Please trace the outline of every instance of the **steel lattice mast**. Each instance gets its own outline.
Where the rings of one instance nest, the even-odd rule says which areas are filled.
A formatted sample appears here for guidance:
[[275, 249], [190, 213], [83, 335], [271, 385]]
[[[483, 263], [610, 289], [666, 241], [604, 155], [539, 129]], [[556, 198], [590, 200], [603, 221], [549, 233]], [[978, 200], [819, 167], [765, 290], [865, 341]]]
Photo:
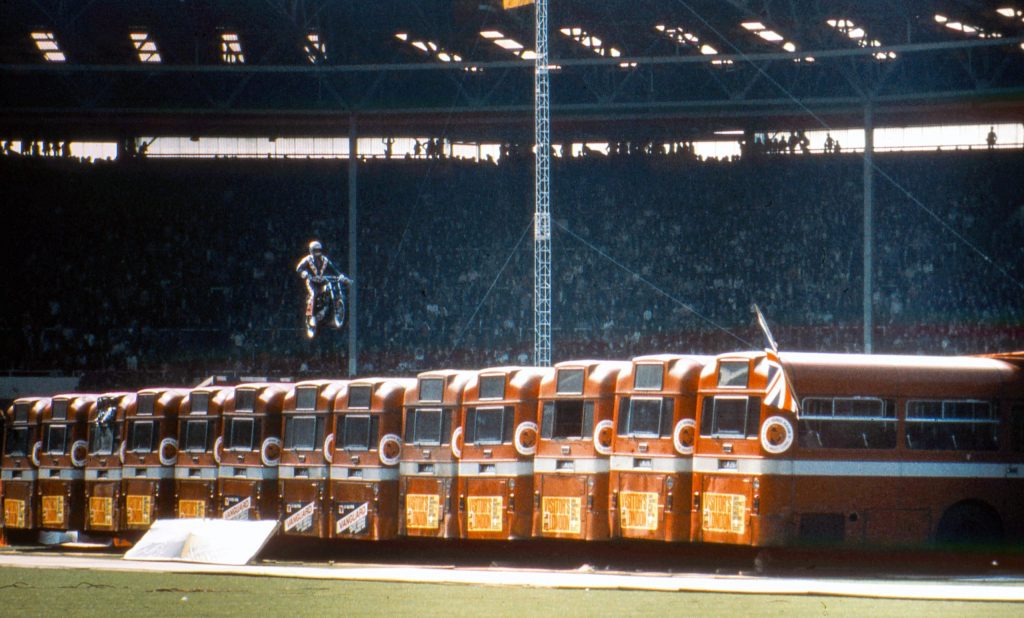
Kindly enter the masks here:
[[535, 123], [535, 204], [534, 227], [534, 286], [535, 340], [534, 363], [539, 366], [549, 366], [551, 362], [552, 345], [551, 330], [551, 229], [550, 202], [550, 118], [548, 40], [548, 0], [535, 0], [535, 101], [534, 105]]

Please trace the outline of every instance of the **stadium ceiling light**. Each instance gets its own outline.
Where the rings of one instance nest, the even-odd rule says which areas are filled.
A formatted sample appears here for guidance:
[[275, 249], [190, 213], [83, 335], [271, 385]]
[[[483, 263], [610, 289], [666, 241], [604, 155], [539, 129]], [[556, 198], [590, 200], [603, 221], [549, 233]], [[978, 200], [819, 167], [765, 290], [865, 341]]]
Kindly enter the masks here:
[[616, 58], [621, 56], [621, 51], [614, 47], [606, 47], [603, 41], [598, 37], [578, 27], [564, 27], [559, 30], [560, 33], [573, 40], [580, 45], [588, 49], [597, 55], [604, 57], [606, 56]]
[[[849, 19], [842, 18], [825, 20], [827, 25], [856, 43], [859, 47], [863, 48], [882, 47], [882, 43], [877, 39], [868, 39], [867, 33], [864, 29], [857, 27], [853, 21]], [[882, 61], [895, 59], [897, 56], [895, 52], [886, 52], [880, 51], [871, 55], [877, 60]]]
[[[701, 54], [707, 56], [714, 56], [719, 54], [718, 50], [711, 45], [706, 43], [702, 44], [700, 38], [696, 35], [688, 31], [683, 26], [668, 26], [664, 24], [659, 24], [654, 27], [655, 31], [660, 33], [678, 46], [687, 47], [697, 50]], [[711, 64], [719, 66], [733, 64], [733, 60], [726, 60], [717, 59], [711, 60]]]
[[1002, 38], [1002, 34], [998, 32], [987, 31], [980, 27], [972, 25], [959, 21], [951, 21], [945, 16], [937, 14], [934, 17], [935, 21], [950, 30], [983, 39], [996, 38]]
[[[432, 56], [441, 63], [458, 63], [463, 62], [463, 57], [459, 54], [445, 48], [436, 42], [429, 40], [413, 40], [407, 32], [400, 32], [395, 35], [396, 39], [408, 44], [421, 52]], [[463, 67], [464, 71], [472, 73], [478, 73], [483, 71], [482, 67], [472, 66]]]
[[39, 51], [43, 53], [43, 58], [48, 62], [66, 62], [66, 56], [60, 48], [52, 31], [32, 31], [30, 35]]
[[[786, 40], [784, 36], [774, 29], [769, 29], [763, 22], [757, 21], [747, 21], [740, 24], [743, 28], [769, 43], [776, 44], [780, 44], [784, 50], [791, 53], [796, 52], [797, 48], [795, 43]], [[801, 58], [795, 58], [793, 62], [802, 62]], [[810, 62], [814, 59], [808, 59]]]
[[523, 50], [523, 45], [516, 41], [512, 39], [503, 38], [494, 40], [495, 44], [500, 47], [507, 50]]
[[1020, 17], [1024, 16], [1024, 12], [1020, 10], [1013, 7], [1004, 7], [996, 10], [996, 12], [1004, 17], [1011, 18]]
[[326, 49], [325, 42], [320, 38], [319, 33], [312, 31], [307, 33], [306, 42], [304, 46], [306, 53], [306, 57], [311, 64], [315, 64], [326, 60]]
[[241, 64], [245, 63], [245, 59], [238, 34], [234, 32], [221, 32], [221, 61], [227, 64]]
[[162, 59], [159, 53], [155, 42], [150, 37], [149, 33], [144, 31], [132, 31], [129, 36], [131, 42], [137, 53], [139, 61], [143, 63], [160, 63]]
[[481, 37], [488, 40], [495, 45], [503, 49], [524, 60], [534, 60], [536, 57], [536, 51], [525, 49], [523, 45], [514, 39], [507, 37], [499, 31], [494, 30], [480, 31]]

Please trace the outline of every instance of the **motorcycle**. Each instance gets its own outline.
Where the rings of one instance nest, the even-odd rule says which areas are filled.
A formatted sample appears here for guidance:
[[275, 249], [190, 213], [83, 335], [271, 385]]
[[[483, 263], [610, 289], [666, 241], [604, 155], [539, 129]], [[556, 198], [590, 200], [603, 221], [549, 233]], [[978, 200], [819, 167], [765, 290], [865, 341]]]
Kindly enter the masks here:
[[342, 283], [350, 283], [350, 280], [342, 275], [336, 276], [325, 276], [314, 278], [313, 282], [316, 287], [312, 315], [307, 314], [306, 327], [307, 337], [311, 339], [315, 337], [320, 324], [329, 318], [335, 329], [340, 329], [344, 324], [346, 316], [346, 309]]

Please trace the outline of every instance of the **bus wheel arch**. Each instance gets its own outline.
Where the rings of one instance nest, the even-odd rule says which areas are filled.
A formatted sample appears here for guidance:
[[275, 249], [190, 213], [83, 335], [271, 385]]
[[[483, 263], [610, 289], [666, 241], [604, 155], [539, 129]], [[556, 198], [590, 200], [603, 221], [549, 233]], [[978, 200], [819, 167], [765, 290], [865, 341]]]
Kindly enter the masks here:
[[935, 542], [941, 545], [976, 544], [992, 544], [1001, 542], [1004, 537], [1004, 528], [1002, 519], [994, 507], [981, 500], [971, 499], [958, 502], [950, 506], [943, 512], [936, 529]]

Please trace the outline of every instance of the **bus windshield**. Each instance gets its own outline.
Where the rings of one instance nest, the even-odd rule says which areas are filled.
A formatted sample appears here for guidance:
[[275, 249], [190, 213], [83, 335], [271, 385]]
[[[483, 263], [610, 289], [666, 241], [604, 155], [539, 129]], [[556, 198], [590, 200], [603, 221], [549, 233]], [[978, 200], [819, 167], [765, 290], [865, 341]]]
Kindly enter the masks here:
[[255, 423], [253, 418], [249, 417], [232, 417], [227, 420], [227, 440], [226, 449], [236, 451], [252, 451], [254, 447], [255, 435]]
[[500, 407], [467, 408], [466, 415], [465, 443], [470, 444], [492, 444], [511, 443], [514, 426], [514, 410], [512, 406]]
[[46, 453], [54, 455], [61, 455], [65, 453], [67, 434], [67, 425], [60, 424], [58, 425], [48, 425], [46, 435], [46, 442], [43, 449]]
[[24, 456], [28, 454], [29, 441], [30, 435], [30, 428], [26, 427], [13, 427], [8, 434], [5, 446], [5, 454], [11, 456]]
[[182, 432], [182, 438], [180, 441], [184, 446], [185, 452], [204, 452], [208, 449], [209, 421], [202, 419], [189, 419], [186, 422]]
[[594, 401], [566, 400], [549, 401], [544, 403], [542, 415], [541, 434], [543, 438], [554, 439], [574, 439], [589, 438], [593, 432]]
[[153, 421], [146, 420], [144, 421], [133, 421], [130, 424], [129, 437], [128, 441], [129, 443], [128, 449], [132, 452], [139, 453], [148, 453], [153, 451], [153, 425]]
[[101, 422], [93, 422], [90, 428], [89, 453], [99, 455], [107, 455], [112, 454], [115, 447], [115, 443], [120, 436], [120, 430], [121, 424], [117, 422], [99, 423]]
[[379, 430], [379, 417], [375, 415], [361, 414], [346, 414], [338, 418], [337, 435], [341, 436], [340, 448], [348, 450], [364, 451], [376, 446], [377, 434]]
[[289, 416], [285, 422], [284, 450], [305, 451], [311, 451], [316, 449], [322, 440], [323, 428], [324, 423], [321, 417], [309, 415]]
[[448, 444], [451, 429], [451, 410], [435, 408], [417, 408], [408, 413], [406, 421], [405, 442], [412, 444], [429, 446], [434, 445]]
[[647, 438], [670, 437], [672, 432], [673, 410], [673, 400], [668, 398], [635, 397], [631, 399], [623, 399], [620, 408], [618, 434], [627, 437]]

